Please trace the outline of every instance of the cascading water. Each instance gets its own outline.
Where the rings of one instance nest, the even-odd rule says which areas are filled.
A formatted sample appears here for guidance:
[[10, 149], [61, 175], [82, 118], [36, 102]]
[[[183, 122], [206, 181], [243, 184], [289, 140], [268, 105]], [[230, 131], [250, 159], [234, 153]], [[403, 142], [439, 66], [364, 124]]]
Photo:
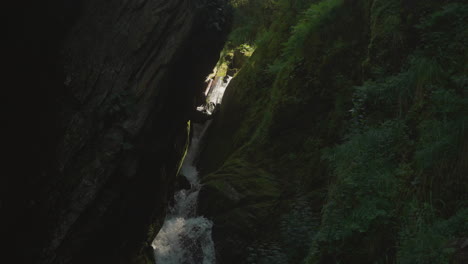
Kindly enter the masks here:
[[224, 76], [226, 77], [217, 77], [213, 80], [209, 82], [210, 84], [207, 88], [205, 92], [206, 98], [206, 105], [198, 107], [197, 108], [198, 111], [201, 111], [206, 113], [210, 116], [213, 112], [215, 107], [221, 103], [224, 93], [226, 89], [233, 77], [229, 76]]
[[220, 104], [226, 88], [229, 83], [233, 77], [229, 76], [228, 76], [221, 78], [217, 79], [215, 84], [213, 86], [207, 97], [207, 101], [216, 104]]
[[174, 199], [174, 206], [172, 207], [160, 231], [152, 244], [155, 253], [155, 257], [158, 264], [215, 264], [214, 246], [211, 235], [212, 222], [204, 217], [196, 216], [196, 209], [198, 196], [201, 186], [198, 179], [198, 172], [194, 164], [196, 158], [198, 154], [200, 141], [211, 121], [211, 119], [204, 124], [193, 124], [193, 136], [191, 144], [181, 169], [181, 174], [185, 176], [190, 183], [191, 187], [189, 190], [182, 189], [176, 193]]
[[[211, 119], [202, 124], [193, 124], [193, 133], [191, 143], [181, 169], [181, 174], [187, 178], [191, 186], [189, 190], [184, 189], [177, 192], [174, 196], [174, 206], [170, 208], [169, 213], [161, 229], [152, 244], [154, 251], [157, 264], [215, 264], [215, 253], [214, 244], [211, 237], [211, 232], [213, 224], [211, 221], [201, 216], [196, 216], [196, 211], [198, 196], [201, 186], [198, 177], [198, 172], [195, 164], [202, 138], [211, 123]], [[232, 77], [228, 77], [226, 82], [221, 79], [212, 86], [207, 96], [207, 105], [220, 103], [224, 92]], [[211, 114], [210, 110], [205, 112]], [[207, 110], [203, 108], [198, 110]]]

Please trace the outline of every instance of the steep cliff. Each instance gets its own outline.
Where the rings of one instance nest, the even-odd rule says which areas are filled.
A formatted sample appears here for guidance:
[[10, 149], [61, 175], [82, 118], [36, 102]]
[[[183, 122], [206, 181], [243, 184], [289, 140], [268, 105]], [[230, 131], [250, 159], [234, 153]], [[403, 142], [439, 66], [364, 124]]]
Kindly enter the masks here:
[[[250, 2], [250, 16], [233, 31], [244, 36], [243, 40], [256, 47], [254, 54], [235, 77], [227, 89], [219, 115], [215, 118], [200, 165], [205, 186], [200, 195], [200, 212], [214, 220], [213, 234], [219, 260], [223, 263], [460, 263], [466, 262], [468, 228], [466, 130], [468, 112], [467, 75], [467, 38], [468, 6], [462, 1], [431, 1], [329, 0], [257, 1]], [[242, 11], [245, 1], [234, 1]]]
[[186, 146], [188, 115], [202, 90], [204, 79], [217, 61], [227, 27], [228, 13], [223, 0], [172, 1], [158, 0], [126, 1], [84, 0], [80, 1], [51, 1], [32, 5], [24, 12], [19, 11], [10, 26], [13, 45], [19, 56], [11, 58], [13, 78], [28, 96], [27, 102], [12, 121], [27, 125], [17, 126], [19, 142], [24, 142], [26, 151], [15, 156], [15, 172], [7, 176], [2, 199], [2, 232], [8, 251], [18, 263], [123, 263], [142, 262], [150, 249], [149, 245], [162, 224], [168, 199], [172, 197], [175, 178]]

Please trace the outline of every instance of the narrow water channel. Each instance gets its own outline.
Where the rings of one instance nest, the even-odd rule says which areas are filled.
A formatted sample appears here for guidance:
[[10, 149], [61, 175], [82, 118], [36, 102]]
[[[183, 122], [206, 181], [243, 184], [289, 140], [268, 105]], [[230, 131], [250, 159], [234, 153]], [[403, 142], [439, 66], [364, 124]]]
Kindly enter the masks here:
[[[182, 166], [180, 174], [187, 179], [190, 184], [190, 189], [183, 189], [176, 192], [174, 196], [174, 204], [171, 208], [160, 231], [152, 244], [154, 251], [157, 264], [215, 264], [215, 246], [212, 239], [211, 234], [213, 223], [208, 219], [202, 216], [197, 216], [197, 205], [199, 192], [202, 187], [198, 175], [198, 171], [196, 165], [197, 159], [204, 135], [211, 123], [211, 119], [202, 124], [196, 123], [192, 123], [192, 137], [190, 145]], [[217, 78], [207, 90], [206, 97], [206, 106], [199, 107], [198, 110], [211, 114], [212, 110], [210, 106], [220, 104], [224, 92], [232, 77]]]

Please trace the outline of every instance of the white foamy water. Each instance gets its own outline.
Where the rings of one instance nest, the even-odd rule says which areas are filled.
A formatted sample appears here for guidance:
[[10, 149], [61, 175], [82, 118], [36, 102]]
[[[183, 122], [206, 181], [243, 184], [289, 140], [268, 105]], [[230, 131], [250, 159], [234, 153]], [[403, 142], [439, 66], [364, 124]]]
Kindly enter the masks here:
[[233, 77], [229, 76], [224, 76], [226, 77], [216, 77], [214, 80], [210, 80], [209, 84], [205, 92], [206, 96], [206, 104], [202, 106], [197, 107], [197, 110], [200, 111], [207, 113], [209, 115], [211, 115], [214, 110], [214, 107], [220, 104], [221, 104], [222, 100], [223, 97], [226, 89]]
[[228, 85], [232, 78], [231, 76], [226, 76], [226, 80], [223, 79], [225, 78], [220, 78], [216, 80], [216, 82], [212, 84], [212, 87], [207, 97], [207, 102], [209, 103], [220, 104], [222, 100], [225, 91]]
[[189, 190], [181, 190], [176, 193], [174, 197], [174, 204], [160, 231], [152, 244], [154, 251], [157, 264], [215, 264], [215, 255], [214, 244], [211, 237], [212, 222], [204, 217], [196, 216], [196, 211], [198, 195], [201, 187], [198, 177], [198, 172], [195, 165], [199, 150], [200, 142], [211, 121], [211, 119], [204, 124], [193, 124], [193, 132], [192, 141], [181, 169], [181, 174], [185, 176], [192, 186]]

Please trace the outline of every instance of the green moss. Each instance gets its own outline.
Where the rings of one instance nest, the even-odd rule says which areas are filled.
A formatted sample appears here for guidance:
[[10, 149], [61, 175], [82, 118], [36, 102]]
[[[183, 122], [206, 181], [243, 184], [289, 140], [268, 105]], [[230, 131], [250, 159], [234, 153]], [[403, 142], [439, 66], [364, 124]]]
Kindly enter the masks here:
[[191, 124], [191, 120], [187, 121], [187, 134], [185, 146], [183, 152], [183, 154], [179, 163], [177, 171], [177, 175], [179, 175], [180, 169], [181, 169], [187, 153], [190, 143], [190, 136]]
[[238, 193], [237, 197], [233, 196], [232, 198], [241, 201], [242, 199], [251, 200], [255, 200], [267, 198], [268, 199], [274, 198], [278, 196], [278, 189], [273, 179], [270, 174], [260, 168], [254, 166], [246, 161], [239, 158], [230, 158], [219, 170], [204, 177], [203, 182], [207, 185], [222, 191], [220, 193], [229, 193], [232, 187], [232, 192]]
[[[247, 226], [267, 231], [248, 235], [258, 237], [251, 245], [268, 253], [252, 250], [251, 263], [270, 263], [299, 262], [309, 255], [305, 263], [426, 263], [431, 258], [443, 263], [454, 253], [443, 244], [465, 234], [462, 228], [450, 230], [439, 227], [463, 217], [466, 206], [467, 169], [465, 156], [468, 152], [466, 137], [467, 98], [466, 25], [468, 12], [464, 3], [445, 4], [435, 1], [417, 1], [413, 3], [397, 1], [277, 1], [277, 19], [256, 35], [255, 51], [233, 80], [226, 93], [219, 117], [215, 120], [202, 162], [206, 187], [216, 191], [220, 201], [215, 210], [215, 221], [231, 221], [239, 228]], [[291, 219], [291, 225], [298, 225], [300, 217], [292, 210], [300, 197], [308, 197], [302, 208], [310, 208], [311, 215], [320, 215], [314, 230], [306, 230], [302, 248], [295, 247], [280, 233], [281, 219]], [[427, 206], [434, 215], [421, 221], [413, 217], [414, 212], [424, 211]], [[259, 219], [268, 215], [276, 218], [267, 225], [261, 225]], [[416, 200], [412, 213], [405, 205]], [[429, 242], [416, 247], [418, 239]], [[440, 259], [430, 254], [431, 249], [439, 254]], [[421, 225], [416, 228], [411, 221], [420, 221]], [[283, 248], [278, 254], [273, 244]]]
[[[248, 237], [250, 234], [249, 230], [262, 223], [260, 222], [267, 217], [280, 193], [277, 184], [270, 174], [242, 159], [238, 158], [233, 158], [228, 160], [226, 164], [216, 171], [203, 177], [204, 188], [211, 198], [207, 209], [202, 211], [217, 212], [217, 221], [232, 228], [241, 232], [246, 232]], [[233, 208], [233, 210], [226, 211], [226, 208]]]

